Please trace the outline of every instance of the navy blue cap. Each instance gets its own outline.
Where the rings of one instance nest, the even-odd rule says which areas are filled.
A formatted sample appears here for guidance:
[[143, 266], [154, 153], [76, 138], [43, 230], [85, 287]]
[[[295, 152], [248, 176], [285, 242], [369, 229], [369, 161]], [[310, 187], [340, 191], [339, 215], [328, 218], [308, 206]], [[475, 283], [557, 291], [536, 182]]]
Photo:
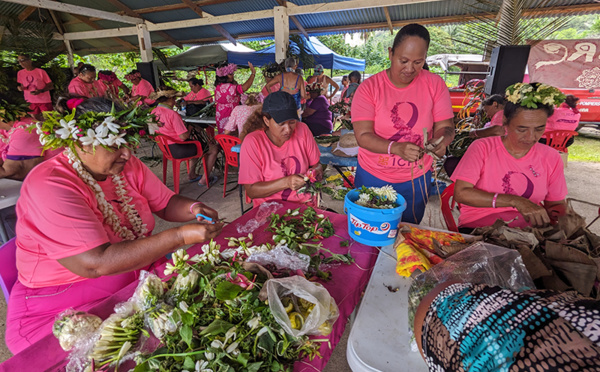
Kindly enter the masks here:
[[271, 93], [264, 99], [262, 111], [269, 114], [278, 124], [290, 120], [299, 120], [296, 101], [291, 94], [281, 91]]

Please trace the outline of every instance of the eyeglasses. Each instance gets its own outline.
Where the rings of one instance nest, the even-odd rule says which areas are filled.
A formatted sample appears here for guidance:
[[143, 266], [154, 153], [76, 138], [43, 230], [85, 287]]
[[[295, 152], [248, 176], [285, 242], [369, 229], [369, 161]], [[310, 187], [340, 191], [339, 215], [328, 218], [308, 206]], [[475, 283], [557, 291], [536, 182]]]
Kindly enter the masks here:
[[31, 60], [28, 58], [21, 58], [23, 59], [18, 59], [18, 62], [23, 62]]

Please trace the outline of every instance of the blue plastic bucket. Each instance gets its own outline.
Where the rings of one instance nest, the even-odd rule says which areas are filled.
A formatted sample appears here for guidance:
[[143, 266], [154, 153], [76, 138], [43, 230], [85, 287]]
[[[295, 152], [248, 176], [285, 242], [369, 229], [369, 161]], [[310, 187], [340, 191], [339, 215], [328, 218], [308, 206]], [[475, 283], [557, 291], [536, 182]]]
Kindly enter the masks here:
[[354, 189], [347, 193], [345, 199], [344, 210], [348, 219], [348, 225], [349, 235], [358, 242], [370, 246], [385, 246], [393, 243], [397, 234], [397, 227], [407, 206], [405, 199], [399, 194], [397, 201], [399, 207], [388, 209], [377, 209], [364, 207], [355, 203], [359, 197], [359, 190]]

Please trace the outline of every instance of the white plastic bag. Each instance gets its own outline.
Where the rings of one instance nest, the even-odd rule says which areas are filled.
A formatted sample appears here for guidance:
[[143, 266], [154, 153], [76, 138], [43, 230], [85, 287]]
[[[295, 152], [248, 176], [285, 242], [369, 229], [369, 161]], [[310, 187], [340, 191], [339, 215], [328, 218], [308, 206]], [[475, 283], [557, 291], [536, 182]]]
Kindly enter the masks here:
[[307, 255], [299, 253], [290, 249], [285, 245], [279, 245], [272, 250], [265, 252], [259, 252], [251, 254], [246, 260], [246, 262], [251, 262], [260, 264], [262, 266], [266, 266], [270, 264], [274, 265], [279, 269], [301, 270], [304, 272], [308, 271], [310, 263], [310, 257]]
[[[301, 276], [293, 276], [291, 277], [268, 280], [265, 284], [270, 309], [278, 323], [283, 328], [285, 332], [295, 337], [306, 335], [327, 335], [331, 332], [331, 328], [339, 316], [338, 308], [334, 300], [326, 289], [320, 284], [311, 282]], [[289, 316], [281, 299], [287, 296], [294, 296], [315, 305], [303, 321], [303, 326], [299, 329], [293, 329]]]

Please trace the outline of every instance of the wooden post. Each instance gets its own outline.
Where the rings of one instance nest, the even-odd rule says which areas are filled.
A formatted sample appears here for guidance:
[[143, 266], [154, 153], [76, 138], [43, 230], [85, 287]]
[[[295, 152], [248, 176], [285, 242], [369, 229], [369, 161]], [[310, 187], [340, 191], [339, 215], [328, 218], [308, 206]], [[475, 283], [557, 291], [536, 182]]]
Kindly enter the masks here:
[[72, 72], [74, 73], [74, 69], [75, 67], [74, 62], [74, 58], [72, 46], [70, 41], [68, 40], [64, 40], [65, 45], [67, 50], [67, 55], [69, 66]]
[[274, 8], [274, 19], [275, 53], [275, 58], [277, 63], [281, 62], [286, 59], [286, 54], [289, 44], [289, 23], [288, 8], [286, 7], [279, 6]]
[[140, 50], [141, 58], [142, 62], [151, 62], [153, 59], [153, 55], [150, 34], [147, 27], [145, 23], [136, 25], [137, 29], [139, 46]]

